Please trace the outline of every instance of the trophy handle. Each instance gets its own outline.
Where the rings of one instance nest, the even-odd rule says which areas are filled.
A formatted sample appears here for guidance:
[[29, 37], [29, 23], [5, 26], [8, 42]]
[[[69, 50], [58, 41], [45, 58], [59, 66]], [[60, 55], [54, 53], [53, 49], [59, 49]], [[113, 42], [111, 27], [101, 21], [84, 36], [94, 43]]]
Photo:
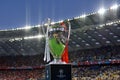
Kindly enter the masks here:
[[68, 29], [69, 33], [68, 31], [68, 36], [67, 40], [69, 41], [71, 29], [71, 25], [69, 21], [68, 20], [69, 31]]
[[48, 35], [50, 23], [50, 18], [48, 18], [48, 23], [46, 24], [48, 24], [46, 32], [46, 34], [44, 29], [42, 25], [43, 32], [45, 36], [46, 41], [45, 44], [45, 48], [44, 57], [44, 61], [50, 62], [48, 61], [52, 60], [50, 59], [50, 55], [49, 44], [48, 39], [49, 41]]

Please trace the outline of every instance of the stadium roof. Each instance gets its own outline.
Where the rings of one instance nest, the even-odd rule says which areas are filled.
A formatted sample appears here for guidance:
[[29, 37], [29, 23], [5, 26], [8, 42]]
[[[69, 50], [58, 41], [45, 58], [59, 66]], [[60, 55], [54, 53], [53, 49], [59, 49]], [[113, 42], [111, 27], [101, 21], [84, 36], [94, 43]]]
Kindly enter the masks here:
[[[71, 23], [71, 27], [72, 27], [70, 40], [69, 45], [69, 51], [79, 50], [84, 49], [99, 48], [103, 46], [109, 46], [120, 45], [120, 10], [120, 6], [114, 6], [110, 8], [105, 10], [103, 8], [97, 12], [95, 13], [89, 14], [85, 14], [79, 17], [75, 17], [72, 19], [64, 20], [64, 21], [68, 21]], [[33, 55], [37, 54], [44, 53], [44, 47], [45, 43], [44, 39], [42, 35], [43, 34], [42, 31], [41, 25], [37, 25], [32, 27], [18, 28], [20, 29], [2, 30], [0, 32], [0, 54], [3, 55]], [[52, 23], [52, 25], [55, 25], [63, 21], [60, 21], [58, 22]], [[104, 13], [101, 13], [101, 11], [104, 11]], [[45, 24], [44, 27], [46, 26]]]

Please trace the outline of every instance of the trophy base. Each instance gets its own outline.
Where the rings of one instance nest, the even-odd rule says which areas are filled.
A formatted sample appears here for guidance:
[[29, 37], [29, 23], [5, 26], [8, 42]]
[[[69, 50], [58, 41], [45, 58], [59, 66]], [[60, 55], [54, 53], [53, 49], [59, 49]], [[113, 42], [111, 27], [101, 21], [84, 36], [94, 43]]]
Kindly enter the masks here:
[[65, 64], [67, 63], [60, 60], [62, 59], [55, 59], [48, 64]]
[[71, 73], [71, 64], [47, 64], [45, 67], [45, 80], [72, 80], [71, 77], [72, 76]]

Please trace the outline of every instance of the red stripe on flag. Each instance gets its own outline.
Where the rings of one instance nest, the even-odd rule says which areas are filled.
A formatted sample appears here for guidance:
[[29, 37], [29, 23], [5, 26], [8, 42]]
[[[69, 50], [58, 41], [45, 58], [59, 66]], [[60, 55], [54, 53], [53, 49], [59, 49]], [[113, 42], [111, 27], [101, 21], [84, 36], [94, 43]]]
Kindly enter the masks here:
[[67, 42], [63, 53], [62, 56], [62, 61], [68, 63], [69, 63], [68, 50], [68, 42]]

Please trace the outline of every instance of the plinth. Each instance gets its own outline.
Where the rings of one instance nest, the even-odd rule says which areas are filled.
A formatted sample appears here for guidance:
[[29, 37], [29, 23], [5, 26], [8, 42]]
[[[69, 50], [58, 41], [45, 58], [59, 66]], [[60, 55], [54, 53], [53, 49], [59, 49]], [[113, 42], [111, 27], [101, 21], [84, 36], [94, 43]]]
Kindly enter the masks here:
[[45, 80], [72, 80], [71, 77], [71, 64], [47, 64], [45, 68]]

